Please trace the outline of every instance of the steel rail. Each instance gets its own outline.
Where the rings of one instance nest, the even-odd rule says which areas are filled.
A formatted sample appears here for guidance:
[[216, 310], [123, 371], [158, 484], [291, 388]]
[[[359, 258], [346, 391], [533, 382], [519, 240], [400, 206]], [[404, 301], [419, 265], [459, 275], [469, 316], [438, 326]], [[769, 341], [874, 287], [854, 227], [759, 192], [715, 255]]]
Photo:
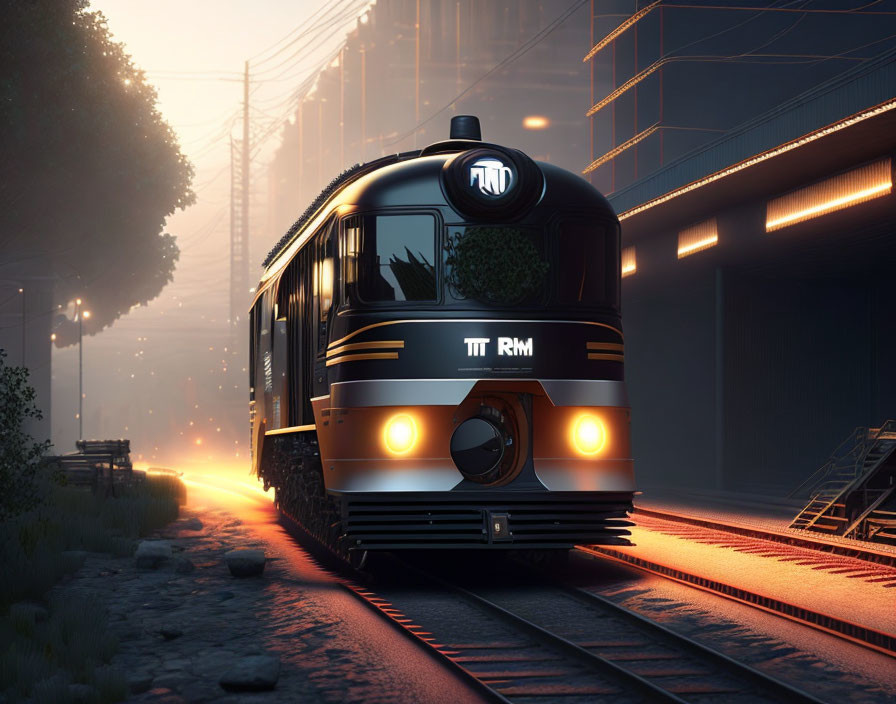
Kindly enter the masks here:
[[850, 557], [872, 563], [896, 568], [896, 551], [880, 550], [857, 541], [846, 539], [835, 540], [824, 536], [809, 536], [791, 529], [776, 530], [727, 522], [722, 520], [672, 512], [667, 510], [640, 507], [636, 505], [633, 513], [650, 517], [729, 533], [813, 550], [846, 557]]
[[292, 533], [313, 558], [322, 562], [332, 562], [335, 570], [333, 574], [337, 584], [366, 607], [387, 621], [395, 630], [409, 638], [428, 655], [469, 685], [487, 701], [499, 704], [513, 704], [512, 702], [445, 653], [433, 639], [427, 638], [425, 632], [415, 627], [398, 610], [391, 608], [391, 604], [357, 583], [353, 577], [361, 578], [365, 577], [364, 573], [347, 562], [337, 553], [308, 532], [306, 528], [294, 517], [281, 509], [280, 514], [288, 520], [290, 525], [298, 534]]
[[410, 621], [399, 610], [392, 608], [390, 602], [379, 598], [375, 594], [343, 577], [338, 583], [347, 591], [375, 613], [383, 617], [397, 630], [413, 640], [417, 644], [423, 646], [426, 652], [469, 684], [488, 701], [503, 704], [514, 704], [507, 698], [443, 651], [433, 639], [424, 637], [423, 631], [410, 625]]
[[566, 652], [583, 664], [600, 674], [614, 676], [627, 684], [632, 685], [650, 697], [662, 701], [688, 704], [685, 700], [653, 683], [648, 679], [629, 670], [606, 658], [590, 651], [561, 636], [557, 635], [473, 592], [402, 562], [403, 568], [449, 591], [453, 591], [480, 608], [488, 611], [553, 648]]
[[503, 620], [558, 649], [565, 651], [587, 666], [602, 672], [611, 674], [636, 687], [645, 693], [662, 701], [686, 704], [685, 700], [653, 683], [648, 679], [631, 671], [604, 657], [588, 650], [561, 636], [557, 635], [481, 596], [464, 588], [430, 577], [446, 588], [454, 591], [473, 603], [497, 615]]
[[[604, 612], [608, 611], [659, 635], [659, 639], [672, 640], [679, 651], [689, 651], [710, 660], [735, 674], [781, 695], [784, 701], [805, 704], [825, 704], [821, 700], [808, 693], [679, 633], [636, 613], [601, 596], [580, 588], [559, 584], [560, 589], [574, 598], [591, 606], [598, 605]], [[586, 664], [595, 665], [635, 685], [647, 694], [665, 701], [684, 702], [680, 697], [608, 658], [593, 652], [563, 637], [558, 635], [472, 591], [403, 563], [403, 567], [444, 588], [459, 594], [474, 604], [497, 615], [505, 621], [554, 646], [569, 653]], [[544, 585], [552, 588], [557, 585]]]
[[756, 681], [765, 686], [777, 690], [791, 702], [804, 702], [814, 704], [823, 704], [823, 702], [810, 694], [708, 646], [637, 613], [600, 595], [578, 587], [566, 587], [567, 592], [576, 598], [590, 604], [597, 604], [614, 613], [622, 616], [630, 621], [673, 640], [682, 647], [714, 660], [719, 664], [748, 679]]
[[578, 551], [597, 558], [610, 560], [714, 594], [776, 615], [893, 657], [896, 653], [896, 636], [787, 602], [715, 580], [649, 561], [639, 557], [601, 546], [576, 546]]

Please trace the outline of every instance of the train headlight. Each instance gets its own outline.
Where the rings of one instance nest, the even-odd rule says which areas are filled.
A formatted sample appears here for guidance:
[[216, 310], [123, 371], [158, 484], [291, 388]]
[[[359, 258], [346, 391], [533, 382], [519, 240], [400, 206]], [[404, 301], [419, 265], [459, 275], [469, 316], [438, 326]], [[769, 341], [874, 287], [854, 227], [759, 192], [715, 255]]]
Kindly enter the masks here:
[[607, 430], [602, 420], [595, 415], [587, 414], [582, 414], [575, 419], [571, 430], [572, 444], [580, 454], [591, 456], [599, 454], [605, 447], [607, 443]]
[[383, 434], [383, 439], [387, 450], [394, 455], [402, 455], [411, 451], [417, 442], [418, 438], [418, 432], [415, 420], [408, 414], [399, 414], [389, 418], [384, 427]]

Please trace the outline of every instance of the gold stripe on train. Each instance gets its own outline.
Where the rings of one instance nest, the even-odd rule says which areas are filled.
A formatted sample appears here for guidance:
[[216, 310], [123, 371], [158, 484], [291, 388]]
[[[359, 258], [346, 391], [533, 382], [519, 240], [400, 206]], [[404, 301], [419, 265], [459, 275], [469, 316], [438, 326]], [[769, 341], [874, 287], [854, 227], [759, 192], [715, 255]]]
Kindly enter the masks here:
[[316, 429], [315, 424], [311, 424], [307, 425], [293, 426], [265, 431], [265, 436], [273, 436], [277, 435], [311, 431]]
[[596, 342], [587, 342], [586, 345], [587, 350], [614, 351], [622, 352], [624, 349], [624, 345], [618, 343]]
[[349, 354], [329, 359], [325, 362], [327, 367], [345, 362], [378, 359], [398, 359], [398, 352], [388, 352], [385, 353]]
[[389, 349], [394, 348], [403, 349], [405, 344], [403, 340], [389, 340], [385, 341], [376, 341], [353, 343], [340, 346], [327, 351], [327, 358], [333, 357], [344, 352], [373, 349]]
[[587, 356], [588, 360], [594, 360], [611, 361], [624, 362], [624, 356], [620, 354], [608, 354], [592, 353], [588, 353]]

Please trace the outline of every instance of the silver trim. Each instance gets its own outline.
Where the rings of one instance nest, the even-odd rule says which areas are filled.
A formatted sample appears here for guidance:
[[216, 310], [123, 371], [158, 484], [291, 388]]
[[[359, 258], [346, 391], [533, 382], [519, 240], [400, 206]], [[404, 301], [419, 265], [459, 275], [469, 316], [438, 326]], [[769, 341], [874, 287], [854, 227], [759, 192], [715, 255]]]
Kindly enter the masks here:
[[[330, 407], [341, 408], [388, 406], [442, 405], [456, 406], [464, 400], [478, 381], [533, 381], [533, 379], [472, 379], [394, 379], [349, 381], [333, 383], [330, 388]], [[595, 406], [628, 407], [628, 399], [624, 381], [600, 380], [537, 379], [554, 406]]]
[[540, 383], [554, 406], [596, 406], [629, 407], [628, 399], [625, 382], [612, 380], [579, 380], [557, 379], [538, 379]]
[[338, 408], [372, 407], [377, 406], [459, 405], [466, 397], [479, 379], [403, 379], [337, 382], [330, 386], [331, 407]]

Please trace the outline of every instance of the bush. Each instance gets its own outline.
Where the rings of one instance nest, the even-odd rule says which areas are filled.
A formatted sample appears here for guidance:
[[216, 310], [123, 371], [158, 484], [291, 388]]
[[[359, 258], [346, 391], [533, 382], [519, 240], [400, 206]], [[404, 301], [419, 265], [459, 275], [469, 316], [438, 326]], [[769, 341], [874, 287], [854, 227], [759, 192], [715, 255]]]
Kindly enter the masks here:
[[29, 373], [27, 368], [7, 365], [5, 361], [6, 351], [0, 349], [0, 427], [3, 431], [0, 435], [0, 520], [15, 516], [35, 506], [38, 501], [36, 474], [44, 455], [50, 446], [50, 442], [35, 442], [31, 436], [24, 431], [23, 425], [29, 418], [42, 419], [41, 411], [34, 406], [35, 390], [28, 383]]
[[[185, 501], [185, 486], [174, 476], [149, 476], [139, 485], [116, 488], [117, 496], [104, 498], [80, 488], [62, 486], [42, 479], [38, 473], [35, 481], [45, 501], [0, 523], [0, 698], [4, 695], [14, 701], [25, 698], [38, 702], [64, 702], [70, 699], [67, 687], [72, 683], [88, 684], [96, 689], [98, 702], [120, 701], [128, 695], [125, 675], [109, 664], [118, 642], [109, 632], [104, 606], [94, 597], [59, 591], [45, 602], [47, 592], [66, 574], [81, 568], [87, 551], [126, 556], [133, 553], [136, 541], [177, 518], [179, 505]], [[22, 600], [46, 604], [48, 617], [43, 621], [34, 617], [35, 607]]]

